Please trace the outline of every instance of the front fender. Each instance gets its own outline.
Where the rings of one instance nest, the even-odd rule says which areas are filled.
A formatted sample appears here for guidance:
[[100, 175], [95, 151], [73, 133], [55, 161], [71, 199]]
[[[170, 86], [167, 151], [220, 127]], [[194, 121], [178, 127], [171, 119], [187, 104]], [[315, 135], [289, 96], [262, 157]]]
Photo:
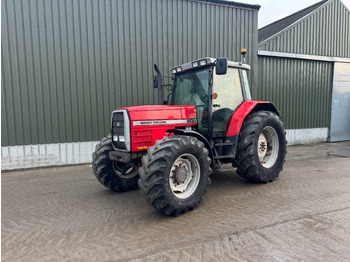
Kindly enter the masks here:
[[182, 135], [191, 136], [195, 137], [202, 142], [209, 152], [209, 156], [211, 159], [213, 165], [213, 154], [212, 149], [209, 142], [204, 136], [197, 132], [192, 130], [176, 129], [171, 129], [166, 131], [168, 132], [166, 133], [172, 134], [172, 133], [176, 135]]

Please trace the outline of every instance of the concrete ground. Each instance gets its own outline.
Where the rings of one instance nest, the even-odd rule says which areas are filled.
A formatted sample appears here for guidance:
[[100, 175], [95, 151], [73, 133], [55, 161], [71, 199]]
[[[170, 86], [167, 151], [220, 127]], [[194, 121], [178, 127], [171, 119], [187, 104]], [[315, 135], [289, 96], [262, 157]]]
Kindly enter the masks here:
[[202, 204], [193, 211], [176, 218], [164, 216], [146, 204], [138, 190], [125, 193], [113, 193], [99, 184], [93, 175], [89, 165], [51, 168], [2, 173], [2, 261], [122, 261], [129, 260], [152, 261], [350, 261], [350, 142], [288, 147], [287, 161], [284, 170], [275, 182], [267, 184], [251, 184], [237, 176], [233, 170], [212, 174], [212, 182]]

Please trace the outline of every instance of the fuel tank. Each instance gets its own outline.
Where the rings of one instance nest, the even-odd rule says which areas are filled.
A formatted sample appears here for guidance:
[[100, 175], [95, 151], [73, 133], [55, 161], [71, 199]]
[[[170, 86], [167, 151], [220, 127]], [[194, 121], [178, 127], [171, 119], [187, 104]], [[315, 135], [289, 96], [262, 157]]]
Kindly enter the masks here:
[[[189, 127], [198, 125], [197, 124], [196, 106], [185, 106], [163, 105], [149, 105], [145, 106], [139, 106], [120, 108], [113, 112], [127, 111], [129, 119], [129, 128], [125, 126], [124, 130], [130, 132], [130, 138], [131, 152], [137, 152], [144, 151], [155, 143], [156, 140], [159, 140], [168, 135], [167, 130], [182, 127]], [[113, 116], [112, 118], [112, 138], [113, 136]]]

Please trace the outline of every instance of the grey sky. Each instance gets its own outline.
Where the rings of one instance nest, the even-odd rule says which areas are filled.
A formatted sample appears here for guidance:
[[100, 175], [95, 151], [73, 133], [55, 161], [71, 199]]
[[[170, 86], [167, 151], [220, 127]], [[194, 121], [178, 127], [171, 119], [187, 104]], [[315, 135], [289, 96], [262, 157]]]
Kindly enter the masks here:
[[[289, 15], [305, 8], [316, 3], [322, 0], [289, 0], [281, 1], [283, 0], [278, 1], [274, 0], [235, 0], [239, 2], [251, 4], [257, 4], [261, 5], [259, 13], [259, 28], [260, 28], [273, 22]], [[350, 9], [350, 0], [340, 0], [348, 7], [346, 8]]]

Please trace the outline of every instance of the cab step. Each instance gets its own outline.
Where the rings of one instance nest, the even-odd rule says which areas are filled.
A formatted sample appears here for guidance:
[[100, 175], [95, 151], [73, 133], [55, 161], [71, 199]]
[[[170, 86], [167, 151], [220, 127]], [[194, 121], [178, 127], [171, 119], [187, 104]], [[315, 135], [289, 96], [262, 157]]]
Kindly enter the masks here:
[[223, 155], [219, 156], [214, 156], [214, 159], [225, 159], [234, 158], [234, 155]]
[[213, 145], [218, 146], [230, 146], [228, 145], [232, 146], [234, 144], [230, 142], [228, 143], [217, 143]]

